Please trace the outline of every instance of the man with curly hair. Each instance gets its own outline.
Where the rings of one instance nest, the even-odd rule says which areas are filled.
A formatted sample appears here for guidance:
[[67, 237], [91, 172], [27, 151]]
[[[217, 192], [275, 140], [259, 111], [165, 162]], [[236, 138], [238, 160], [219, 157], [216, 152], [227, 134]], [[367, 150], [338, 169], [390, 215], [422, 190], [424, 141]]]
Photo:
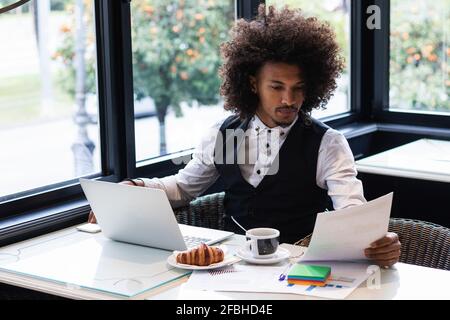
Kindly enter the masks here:
[[[224, 108], [235, 113], [216, 125], [212, 134], [203, 140], [201, 146], [194, 151], [193, 158], [178, 174], [160, 179], [137, 179], [131, 182], [136, 185], [164, 189], [173, 207], [184, 205], [204, 192], [220, 177], [225, 185], [225, 228], [241, 234], [238, 223], [248, 229], [256, 227], [272, 227], [280, 230], [280, 241], [292, 243], [312, 232], [317, 214], [328, 209], [335, 210], [365, 203], [362, 184], [357, 178], [353, 155], [344, 136], [310, 116], [311, 111], [325, 106], [336, 88], [336, 79], [345, 67], [332, 29], [315, 18], [305, 18], [299, 10], [284, 8], [277, 11], [271, 6], [266, 14], [265, 6], [261, 4], [257, 18], [252, 21], [239, 20], [231, 31], [231, 40], [221, 45], [224, 62], [220, 70], [222, 79], [221, 94], [224, 98]], [[381, 266], [390, 266], [398, 261], [400, 254], [400, 243], [396, 234], [389, 233], [366, 250], [366, 255]], [[94, 223], [95, 219], [92, 214], [90, 221]]]

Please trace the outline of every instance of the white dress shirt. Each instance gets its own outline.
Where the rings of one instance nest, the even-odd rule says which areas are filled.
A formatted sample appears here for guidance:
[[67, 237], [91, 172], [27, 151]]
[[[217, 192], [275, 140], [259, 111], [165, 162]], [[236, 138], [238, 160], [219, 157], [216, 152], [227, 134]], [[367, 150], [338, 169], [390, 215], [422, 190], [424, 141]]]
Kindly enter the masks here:
[[[356, 178], [357, 173], [352, 152], [345, 137], [338, 131], [330, 128], [325, 132], [320, 145], [317, 162], [316, 185], [326, 190], [332, 201], [335, 210], [354, 205], [358, 205], [366, 202], [361, 181]], [[197, 148], [195, 148], [191, 159], [184, 168], [174, 175], [161, 178], [141, 178], [147, 187], [159, 188], [165, 191], [171, 204], [175, 208], [186, 204], [206, 190], [219, 178], [219, 174], [214, 165], [214, 151], [217, 135], [224, 120], [214, 125], [209, 132], [205, 135]], [[260, 120], [258, 116], [254, 116], [250, 121], [246, 132], [245, 147], [239, 150], [245, 150], [246, 157], [244, 162], [238, 162], [243, 178], [252, 186], [257, 187], [267, 173], [294, 123], [298, 120], [298, 116], [290, 126], [269, 128]]]

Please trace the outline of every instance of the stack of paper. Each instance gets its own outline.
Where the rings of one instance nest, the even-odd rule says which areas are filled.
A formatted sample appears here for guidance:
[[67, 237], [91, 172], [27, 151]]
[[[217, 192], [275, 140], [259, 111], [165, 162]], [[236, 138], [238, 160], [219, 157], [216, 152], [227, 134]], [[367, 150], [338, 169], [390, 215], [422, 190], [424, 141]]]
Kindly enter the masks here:
[[312, 285], [322, 287], [326, 286], [326, 282], [329, 278], [331, 273], [331, 267], [325, 266], [320, 266], [301, 264], [295, 264], [290, 270], [288, 274], [288, 283], [291, 284], [308, 285]]

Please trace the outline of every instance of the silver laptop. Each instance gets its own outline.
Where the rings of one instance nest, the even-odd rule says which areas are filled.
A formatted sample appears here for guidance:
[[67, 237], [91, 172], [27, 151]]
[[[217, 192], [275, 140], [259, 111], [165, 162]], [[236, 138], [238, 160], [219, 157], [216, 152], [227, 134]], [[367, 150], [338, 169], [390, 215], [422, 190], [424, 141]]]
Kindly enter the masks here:
[[201, 243], [212, 244], [224, 240], [234, 234], [230, 232], [178, 224], [165, 192], [159, 189], [138, 187], [121, 184], [79, 178], [82, 188], [90, 205], [105, 236], [114, 240], [169, 250], [185, 250]]

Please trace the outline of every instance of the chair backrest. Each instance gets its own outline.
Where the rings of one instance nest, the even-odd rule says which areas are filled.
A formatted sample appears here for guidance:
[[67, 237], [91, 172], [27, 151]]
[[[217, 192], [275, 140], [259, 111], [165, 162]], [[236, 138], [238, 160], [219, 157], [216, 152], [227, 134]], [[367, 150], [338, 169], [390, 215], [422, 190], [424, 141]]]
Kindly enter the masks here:
[[223, 218], [225, 213], [224, 204], [224, 200], [225, 192], [216, 193], [199, 197], [190, 202], [189, 205], [180, 208], [174, 209], [174, 212], [178, 222], [184, 224], [215, 229], [224, 230], [224, 223]]
[[[450, 270], [450, 229], [445, 227], [428, 222], [410, 219], [394, 218], [390, 218], [389, 231], [397, 233], [402, 244], [400, 262], [439, 269]], [[224, 225], [223, 218], [225, 213], [223, 202], [225, 193], [221, 192], [200, 197], [190, 202], [188, 206], [180, 208], [174, 210], [178, 222], [186, 224], [224, 230]], [[310, 235], [296, 242], [297, 245], [308, 246], [310, 239]]]
[[390, 218], [389, 231], [397, 233], [399, 237], [402, 247], [401, 251], [400, 262], [439, 269], [450, 270], [450, 229], [433, 223], [418, 220], [395, 218]]

